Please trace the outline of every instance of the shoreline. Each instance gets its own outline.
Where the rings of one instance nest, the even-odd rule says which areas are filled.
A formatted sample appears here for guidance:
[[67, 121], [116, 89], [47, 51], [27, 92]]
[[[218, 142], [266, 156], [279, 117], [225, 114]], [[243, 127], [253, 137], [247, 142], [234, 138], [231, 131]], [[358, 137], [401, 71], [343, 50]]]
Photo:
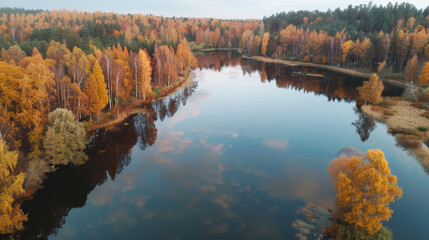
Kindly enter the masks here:
[[131, 107], [130, 109], [119, 114], [119, 117], [104, 123], [99, 124], [91, 126], [90, 130], [86, 130], [87, 133], [91, 133], [95, 131], [103, 128], [107, 130], [111, 127], [121, 123], [127, 118], [132, 115], [134, 115], [140, 113], [146, 113], [146, 109], [144, 105], [147, 104], [151, 104], [155, 101], [164, 99], [171, 95], [175, 94], [177, 90], [184, 88], [191, 85], [194, 81], [193, 77], [191, 76], [192, 72], [187, 78], [182, 80], [175, 88], [173, 91], [168, 93], [168, 94], [155, 98], [149, 103], [147, 103], [141, 102], [136, 105]]
[[203, 49], [195, 48], [197, 49], [192, 49], [192, 51], [210, 52], [219, 51], [236, 51], [240, 53], [242, 52], [241, 48], [201, 48]]
[[[404, 147], [410, 155], [416, 158], [429, 173], [429, 148], [425, 145], [429, 143], [429, 120], [422, 115], [425, 111], [415, 107], [410, 101], [401, 98], [393, 102], [396, 102], [390, 106], [383, 107], [379, 105], [364, 105], [360, 107], [361, 111], [368, 117], [384, 124], [388, 127], [388, 132], [393, 135], [398, 145]], [[351, 69], [319, 64], [275, 59], [259, 56], [251, 56], [251, 57], [243, 55], [242, 58], [267, 63], [276, 63], [285, 65], [290, 67], [301, 66], [318, 68], [365, 78], [369, 78], [371, 73], [366, 73]], [[384, 82], [401, 87], [406, 88], [408, 84], [396, 80], [379, 78]], [[419, 85], [415, 87], [422, 89]], [[395, 99], [389, 97], [386, 99]], [[412, 144], [416, 146], [407, 146]], [[425, 128], [425, 130], [419, 130]]]
[[[276, 63], [285, 65], [291, 67], [303, 66], [304, 67], [312, 67], [317, 68], [324, 69], [336, 72], [350, 75], [369, 79], [371, 72], [363, 72], [356, 70], [341, 67], [337, 67], [329, 65], [325, 65], [313, 63], [306, 62], [294, 61], [275, 59], [270, 58], [261, 56], [249, 56], [243, 55], [242, 58], [267, 63]], [[379, 77], [382, 81], [390, 84], [404, 88], [408, 86], [406, 83], [396, 80], [384, 78]], [[415, 86], [419, 88], [421, 86]]]
[[129, 111], [125, 111], [122, 113], [120, 113], [118, 118], [112, 120], [101, 124], [95, 125], [88, 130], [87, 129], [87, 133], [90, 133], [95, 131], [101, 129], [109, 130], [109, 128], [116, 125], [121, 123], [127, 118], [132, 115], [144, 112], [146, 112], [146, 108], [145, 108], [140, 105], [139, 107], [134, 107]]
[[402, 99], [399, 99], [389, 106], [371, 105], [362, 105], [360, 109], [367, 117], [384, 124], [388, 127], [388, 131], [395, 139], [397, 144], [401, 146], [405, 149], [419, 161], [426, 170], [429, 170], [429, 149], [426, 145], [429, 139], [429, 119], [423, 116], [425, 112], [425, 110], [417, 108], [410, 102]]
[[[266, 63], [271, 63], [282, 64], [291, 67], [295, 67], [299, 66], [306, 67], [311, 67], [328, 70], [336, 72], [350, 75], [365, 78], [369, 78], [371, 73], [367, 73], [356, 70], [345, 68], [319, 64], [306, 62], [284, 60], [278, 59], [274, 59], [266, 57], [260, 56], [251, 56], [241, 55], [242, 58], [261, 62]], [[131, 107], [130, 110], [122, 112], [119, 117], [104, 123], [98, 124], [91, 127], [87, 132], [89, 133], [103, 128], [107, 129], [122, 122], [127, 118], [132, 115], [147, 111], [146, 110], [143, 102], [141, 102], [135, 106]], [[190, 85], [193, 81], [193, 80], [190, 74], [186, 79], [181, 81], [179, 85], [175, 87], [174, 91], [170, 92], [167, 94], [153, 99], [151, 103], [158, 100], [164, 99], [174, 93], [179, 89], [183, 88]], [[241, 53], [241, 48], [207, 48], [205, 49], [193, 49], [192, 51], [210, 52], [219, 51], [236, 51]], [[407, 87], [407, 84], [396, 80], [388, 79], [383, 79], [379, 78], [384, 82], [397, 86], [402, 87]]]

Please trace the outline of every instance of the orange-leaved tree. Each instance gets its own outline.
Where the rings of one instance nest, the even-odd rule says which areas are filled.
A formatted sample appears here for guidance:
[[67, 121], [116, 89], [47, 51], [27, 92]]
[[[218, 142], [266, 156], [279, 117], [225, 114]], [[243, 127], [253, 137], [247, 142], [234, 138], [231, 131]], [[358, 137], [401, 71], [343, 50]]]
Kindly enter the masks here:
[[176, 54], [176, 58], [177, 68], [179, 72], [183, 74], [186, 71], [190, 70], [190, 68], [198, 66], [197, 65], [197, 60], [193, 54], [191, 49], [188, 44], [186, 38], [185, 38], [180, 41], [180, 42], [177, 48]]
[[382, 95], [381, 95], [384, 89], [384, 86], [381, 80], [379, 80], [377, 75], [373, 73], [370, 77], [369, 81], [364, 82], [362, 87], [358, 87], [359, 95], [359, 99], [365, 102], [365, 103], [376, 104], [380, 103], [383, 99]]
[[402, 189], [398, 187], [397, 177], [392, 174], [384, 155], [381, 150], [368, 150], [365, 156], [347, 156], [343, 155], [330, 163], [328, 167], [328, 171], [336, 184], [335, 188], [337, 192], [336, 210], [335, 214], [338, 219], [365, 230], [372, 236], [381, 229], [382, 225], [381, 221], [386, 221], [390, 219], [393, 211], [389, 208], [389, 204], [402, 196]]
[[422, 69], [421, 73], [419, 77], [419, 85], [429, 85], [429, 62], [426, 62]]
[[268, 44], [270, 35], [267, 31], [266, 33], [264, 33], [262, 40], [261, 53], [264, 57], [266, 55], [267, 49]]
[[306, 55], [303, 60], [305, 62], [309, 62], [310, 59], [308, 55]]
[[418, 59], [417, 55], [414, 55], [407, 63], [406, 67], [404, 69], [404, 78], [405, 80], [410, 82], [414, 84], [417, 79], [418, 75], [418, 70], [419, 66]]
[[380, 62], [378, 63], [377, 72], [380, 73], [382, 72], [386, 65], [386, 61], [382, 61], [384, 62]]

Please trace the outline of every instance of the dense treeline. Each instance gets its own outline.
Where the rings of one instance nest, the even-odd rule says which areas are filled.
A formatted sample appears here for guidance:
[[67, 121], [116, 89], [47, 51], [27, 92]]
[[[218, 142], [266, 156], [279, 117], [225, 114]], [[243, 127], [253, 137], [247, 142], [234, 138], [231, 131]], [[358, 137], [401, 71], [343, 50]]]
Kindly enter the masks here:
[[[265, 29], [270, 35], [270, 42], [262, 45], [261, 54], [291, 60], [309, 61], [322, 64], [328, 64], [362, 70], [370, 70], [377, 71], [383, 75], [399, 78], [405, 78], [406, 81], [423, 85], [429, 85], [429, 75], [422, 67], [429, 58], [429, 7], [423, 10], [416, 9], [413, 5], [406, 3], [392, 5], [390, 2], [387, 6], [361, 5], [340, 10], [322, 12], [318, 11], [303, 11], [283, 13], [264, 18]], [[419, 76], [422, 71], [425, 76]]]
[[281, 30], [285, 28], [290, 24], [297, 26], [299, 28], [304, 28], [308, 27], [311, 30], [319, 31], [321, 30], [325, 31], [330, 35], [334, 35], [339, 32], [346, 28], [346, 34], [350, 34], [355, 38], [364, 34], [377, 33], [381, 31], [386, 32], [390, 32], [396, 25], [399, 20], [408, 19], [412, 17], [416, 20], [416, 26], [425, 24], [425, 17], [429, 15], [429, 6], [424, 9], [418, 9], [413, 5], [409, 3], [389, 3], [385, 6], [370, 3], [366, 5], [365, 4], [354, 6], [350, 5], [344, 9], [336, 8], [335, 10], [321, 11], [294, 11], [278, 13], [263, 19], [266, 31], [278, 34]]
[[71, 52], [76, 45], [87, 54], [92, 53], [91, 44], [101, 50], [119, 44], [137, 53], [142, 48], [147, 49], [148, 53], [152, 55], [156, 43], [170, 45], [176, 48], [182, 38], [201, 46], [222, 47], [238, 47], [243, 32], [249, 30], [257, 32], [261, 26], [261, 20], [222, 20], [210, 18], [168, 18], [138, 14], [121, 14], [97, 12], [93, 13], [61, 10], [62, 11], [30, 11], [19, 9], [1, 8], [0, 13], [0, 38], [0, 47], [7, 49], [17, 43], [29, 56], [34, 46], [38, 48], [43, 56], [46, 52], [47, 46], [51, 40], [66, 44]]
[[22, 229], [22, 222], [26, 218], [19, 206], [19, 200], [24, 196], [30, 196], [41, 184], [45, 173], [54, 170], [56, 165], [81, 164], [88, 158], [83, 152], [86, 143], [85, 131], [125, 117], [128, 110], [174, 91], [182, 83], [189, 77], [190, 70], [197, 66], [197, 60], [190, 49], [195, 48], [220, 47], [237, 47], [243, 44], [251, 45], [254, 51], [258, 51], [259, 40], [253, 37], [262, 31], [261, 21], [255, 20], [248, 21], [187, 18], [168, 18], [137, 14], [131, 15], [97, 12], [93, 13], [73, 11], [50, 11], [1, 8], [0, 13], [0, 171], [5, 177], [0, 186], [0, 212], [2, 219], [0, 226], [0, 234], [7, 234]]

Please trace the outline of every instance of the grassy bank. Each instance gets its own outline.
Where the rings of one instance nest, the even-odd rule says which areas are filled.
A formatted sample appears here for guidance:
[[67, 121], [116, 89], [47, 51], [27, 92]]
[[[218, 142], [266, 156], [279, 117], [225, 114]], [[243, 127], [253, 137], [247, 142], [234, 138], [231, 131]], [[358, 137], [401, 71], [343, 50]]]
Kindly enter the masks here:
[[386, 124], [389, 128], [388, 132], [395, 136], [397, 145], [409, 151], [422, 165], [427, 172], [429, 172], [429, 150], [427, 146], [429, 142], [429, 109], [425, 103], [421, 102], [410, 102], [397, 97], [398, 98], [385, 98], [380, 105], [363, 105], [361, 108], [362, 112], [373, 118]]

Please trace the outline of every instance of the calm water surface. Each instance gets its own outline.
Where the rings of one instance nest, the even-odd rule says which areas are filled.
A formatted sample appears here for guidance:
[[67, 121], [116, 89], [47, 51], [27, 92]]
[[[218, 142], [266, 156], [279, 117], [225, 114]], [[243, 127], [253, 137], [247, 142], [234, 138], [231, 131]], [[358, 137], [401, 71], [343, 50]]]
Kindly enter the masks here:
[[[385, 226], [392, 229], [395, 239], [425, 239], [429, 234], [428, 222], [429, 210], [429, 176], [420, 163], [401, 148], [396, 146], [394, 137], [387, 133], [387, 127], [364, 117], [355, 106], [356, 87], [361, 86], [363, 80], [329, 72], [323, 72], [324, 78], [293, 76], [293, 71], [318, 71], [314, 69], [293, 69], [276, 65], [265, 65], [241, 59], [230, 53], [216, 53], [199, 57], [200, 68], [194, 71], [195, 83], [172, 96], [147, 107], [147, 113], [132, 116], [114, 131], [100, 131], [93, 136], [87, 152], [90, 158], [87, 164], [77, 167], [65, 167], [48, 177], [43, 190], [37, 193], [35, 199], [24, 204], [24, 210], [29, 213], [29, 220], [21, 239], [293, 239], [297, 231], [290, 225], [297, 217], [296, 210], [310, 203], [333, 209], [335, 195], [327, 171], [327, 165], [343, 147], [355, 147], [362, 151], [377, 147], [384, 151], [393, 173], [398, 176], [400, 186], [404, 191], [404, 196], [392, 205], [395, 214]], [[385, 95], [399, 95], [401, 90], [387, 85]]]

